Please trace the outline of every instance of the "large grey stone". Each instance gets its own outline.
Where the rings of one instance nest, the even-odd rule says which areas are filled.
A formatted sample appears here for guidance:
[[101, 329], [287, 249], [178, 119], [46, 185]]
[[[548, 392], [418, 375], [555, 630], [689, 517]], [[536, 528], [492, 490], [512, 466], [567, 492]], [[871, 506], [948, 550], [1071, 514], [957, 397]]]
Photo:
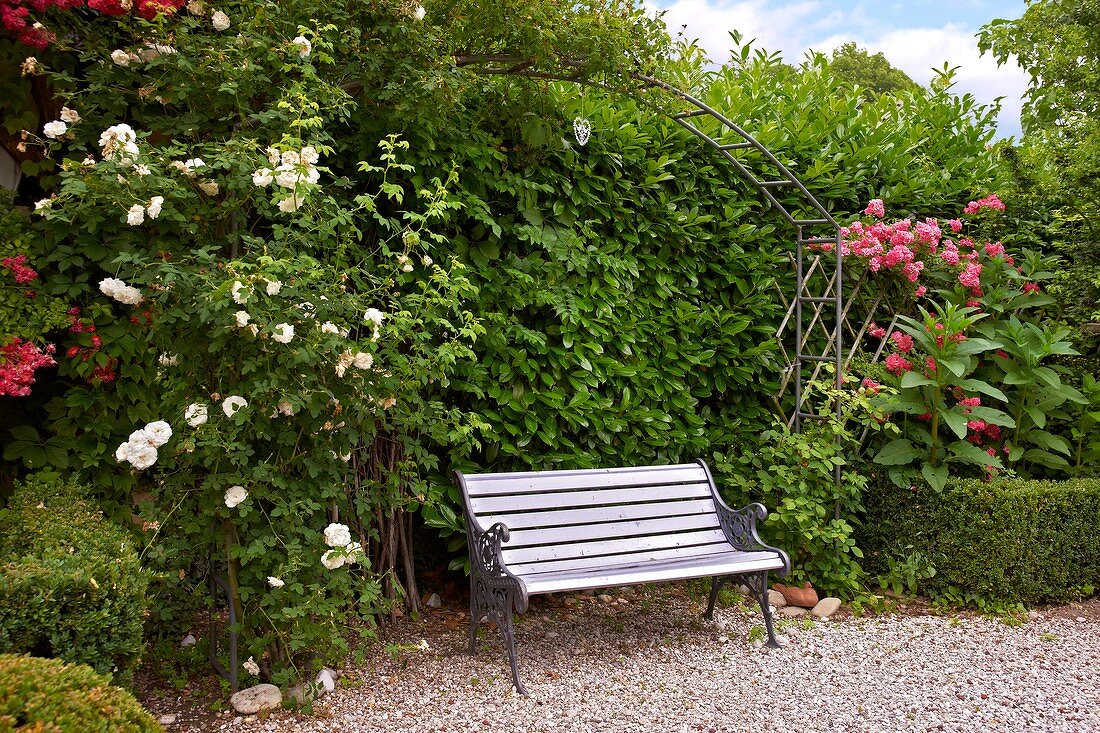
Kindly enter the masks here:
[[262, 710], [276, 708], [281, 705], [282, 697], [280, 690], [277, 686], [270, 684], [260, 684], [239, 691], [230, 697], [230, 703], [237, 712], [244, 715], [256, 714]]
[[438, 608], [442, 606], [442, 602], [440, 596], [436, 593], [432, 593], [428, 598], [426, 602], [426, 606], [430, 608]]
[[331, 669], [323, 668], [318, 674], [315, 680], [316, 683], [324, 688], [325, 692], [329, 692], [333, 691], [335, 687], [336, 675]]
[[818, 602], [814, 607], [811, 612], [815, 617], [820, 618], [829, 617], [835, 614], [839, 609], [841, 605], [840, 599], [833, 597], [826, 597]]
[[768, 596], [769, 604], [777, 609], [781, 609], [787, 606], [788, 604], [783, 594], [775, 590], [768, 590]]

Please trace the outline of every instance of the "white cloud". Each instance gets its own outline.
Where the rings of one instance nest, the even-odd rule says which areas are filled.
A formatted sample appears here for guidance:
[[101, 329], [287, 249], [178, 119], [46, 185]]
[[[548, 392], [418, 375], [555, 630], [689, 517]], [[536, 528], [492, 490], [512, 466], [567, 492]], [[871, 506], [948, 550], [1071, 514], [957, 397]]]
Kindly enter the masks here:
[[[980, 102], [989, 104], [998, 96], [1004, 96], [998, 127], [1000, 136], [1019, 135], [1020, 98], [1027, 86], [1027, 74], [1014, 65], [998, 67], [992, 57], [979, 55], [974, 30], [957, 24], [926, 28], [889, 28], [869, 16], [865, 8], [860, 5], [844, 12], [818, 0], [735, 0], [679, 0], [668, 5], [664, 20], [674, 36], [685, 26], [684, 35], [689, 40], [697, 40], [712, 61], [722, 63], [729, 59], [731, 44], [729, 32], [735, 28], [747, 39], [756, 39], [755, 47], [780, 52], [788, 63], [801, 63], [808, 48], [828, 52], [845, 42], [852, 41], [874, 53], [882, 52], [890, 62], [919, 83], [927, 84], [933, 77], [932, 67], [941, 68], [946, 61], [950, 67], [959, 67], [954, 90], [960, 94], [970, 92]], [[650, 10], [658, 10], [653, 0], [646, 0]]]
[[[933, 69], [942, 69], [945, 62], [951, 67], [959, 67], [956, 73], [954, 90], [959, 93], [970, 92], [979, 102], [990, 104], [998, 97], [1004, 97], [998, 126], [1002, 135], [1019, 135], [1019, 119], [1022, 95], [1028, 86], [1028, 75], [1013, 63], [999, 67], [990, 55], [980, 55], [973, 32], [961, 26], [951, 24], [938, 28], [917, 28], [893, 30], [885, 33], [876, 39], [866, 39], [860, 44], [873, 53], [881, 52], [895, 66], [903, 71], [920, 84], [928, 84], [935, 76]], [[850, 39], [845, 36], [835, 35], [815, 45], [819, 50], [830, 51]]]

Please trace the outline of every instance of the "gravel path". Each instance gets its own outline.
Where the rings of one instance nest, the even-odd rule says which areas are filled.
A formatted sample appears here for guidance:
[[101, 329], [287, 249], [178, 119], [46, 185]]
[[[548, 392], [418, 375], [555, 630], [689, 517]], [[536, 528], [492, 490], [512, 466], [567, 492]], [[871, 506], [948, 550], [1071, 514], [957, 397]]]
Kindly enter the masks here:
[[[819, 731], [1100, 731], [1100, 623], [1095, 619], [1057, 618], [1044, 614], [1019, 627], [977, 617], [898, 616], [785, 623], [786, 647], [775, 651], [747, 640], [761, 618], [755, 610], [719, 609], [712, 624], [699, 621], [699, 603], [676, 589], [647, 589], [639, 593], [624, 589], [622, 603], [606, 604], [590, 598], [534, 599], [534, 609], [517, 625], [518, 648], [528, 699], [514, 694], [499, 632], [484, 633], [478, 658], [465, 655], [466, 621], [456, 610], [398, 628], [390, 652], [372, 654], [366, 667], [346, 671], [335, 692], [318, 701], [312, 718], [282, 711], [265, 720], [226, 717], [199, 727], [177, 726], [173, 730], [236, 730], [308, 733], [356, 733], [360, 731], [600, 731]], [[414, 648], [423, 638], [429, 649]]]

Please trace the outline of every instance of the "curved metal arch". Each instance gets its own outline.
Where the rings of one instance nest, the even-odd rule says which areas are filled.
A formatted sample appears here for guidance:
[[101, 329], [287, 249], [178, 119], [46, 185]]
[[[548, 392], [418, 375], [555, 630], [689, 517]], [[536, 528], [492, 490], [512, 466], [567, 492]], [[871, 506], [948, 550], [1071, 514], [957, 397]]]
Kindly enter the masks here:
[[[806, 409], [804, 383], [809, 369], [809, 379], [816, 378], [826, 363], [833, 363], [836, 389], [842, 388], [844, 363], [842, 328], [844, 312], [841, 227], [830, 213], [793, 173], [765, 146], [739, 125], [697, 97], [656, 77], [634, 71], [629, 78], [642, 84], [641, 89], [656, 88], [688, 104], [691, 108], [674, 113], [662, 112], [721, 156], [796, 230], [795, 262], [796, 295], [788, 306], [783, 328], [790, 320], [794, 320], [795, 342], [792, 363], [782, 382], [781, 392], [793, 379], [794, 409], [786, 421], [795, 430], [800, 432], [804, 420], [822, 420], [828, 415]], [[456, 65], [483, 74], [517, 76], [569, 82], [596, 87], [616, 93], [623, 91], [585, 77], [585, 63], [566, 59], [562, 65], [572, 71], [553, 73], [533, 70], [529, 61], [506, 55], [456, 57]], [[835, 257], [835, 270], [827, 280], [825, 292], [815, 295], [807, 290], [810, 277], [823, 260], [815, 259], [808, 270], [805, 265], [805, 246], [831, 244]], [[797, 218], [772, 191], [789, 189], [797, 193], [808, 211], [816, 212], [816, 218]], [[760, 176], [753, 172], [748, 161], [737, 156], [737, 151], [756, 151], [777, 173], [774, 177]], [[736, 138], [736, 142], [723, 142], [723, 135], [711, 136], [694, 121], [712, 119], [720, 130], [727, 130]], [[806, 352], [816, 326], [828, 336], [825, 347], [818, 353]], [[828, 305], [836, 308], [831, 331], [821, 315]], [[829, 230], [829, 234], [816, 236], [806, 229]], [[804, 323], [807, 311], [812, 315], [808, 328]], [[839, 483], [841, 468], [837, 466], [835, 477]], [[838, 400], [835, 408], [839, 416], [841, 408]]]

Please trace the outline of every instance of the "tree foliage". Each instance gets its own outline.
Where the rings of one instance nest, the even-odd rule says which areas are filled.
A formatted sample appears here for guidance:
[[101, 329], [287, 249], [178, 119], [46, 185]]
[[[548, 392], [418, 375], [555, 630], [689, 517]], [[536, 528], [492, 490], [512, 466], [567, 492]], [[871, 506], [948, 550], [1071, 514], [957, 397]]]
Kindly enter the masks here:
[[832, 53], [829, 64], [830, 71], [849, 84], [860, 87], [869, 100], [878, 95], [915, 90], [918, 86], [907, 74], [893, 66], [880, 51], [872, 55], [868, 50], [858, 47], [855, 42], [848, 42], [835, 49]]

